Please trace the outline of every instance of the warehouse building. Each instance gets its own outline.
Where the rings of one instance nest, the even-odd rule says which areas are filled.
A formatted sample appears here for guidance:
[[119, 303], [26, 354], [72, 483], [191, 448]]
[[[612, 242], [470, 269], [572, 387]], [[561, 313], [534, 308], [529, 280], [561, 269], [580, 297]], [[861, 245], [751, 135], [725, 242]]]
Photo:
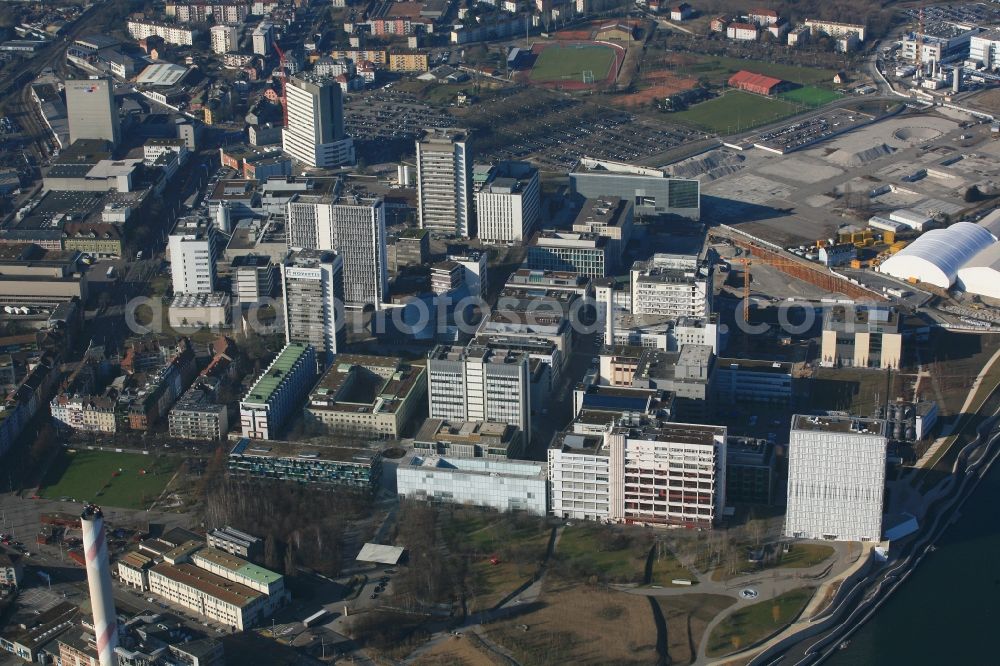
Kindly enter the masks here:
[[756, 94], [767, 96], [772, 96], [781, 91], [786, 83], [780, 79], [743, 70], [742, 70], [731, 76], [728, 82], [728, 86]]
[[928, 232], [878, 266], [879, 271], [902, 280], [927, 283], [947, 290], [954, 284], [959, 270], [978, 254], [995, 243], [996, 239], [985, 227], [969, 222], [958, 222], [945, 229], [937, 229]]

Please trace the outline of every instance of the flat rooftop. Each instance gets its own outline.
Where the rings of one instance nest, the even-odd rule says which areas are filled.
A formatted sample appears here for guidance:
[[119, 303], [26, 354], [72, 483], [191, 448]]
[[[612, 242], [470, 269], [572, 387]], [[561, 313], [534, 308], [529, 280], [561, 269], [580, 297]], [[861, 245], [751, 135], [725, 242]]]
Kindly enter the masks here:
[[503, 423], [475, 421], [449, 421], [444, 419], [428, 418], [424, 422], [414, 438], [415, 441], [426, 442], [479, 442], [485, 439], [492, 439], [507, 442], [514, 438], [518, 430], [515, 426]]
[[208, 595], [241, 608], [247, 606], [263, 596], [260, 592], [246, 586], [233, 582], [190, 564], [185, 563], [174, 565], [163, 563], [154, 567], [152, 571], [173, 581], [196, 589]]
[[709, 426], [690, 424], [679, 424], [662, 421], [650, 421], [650, 422], [635, 426], [631, 425], [623, 425], [616, 427], [614, 431], [627, 433], [630, 439], [634, 439], [696, 445], [713, 446], [717, 437], [725, 437], [727, 429], [721, 426]]
[[289, 442], [273, 440], [251, 440], [243, 437], [231, 450], [230, 455], [307, 460], [317, 460], [368, 465], [379, 456], [379, 452], [371, 449], [329, 445], [309, 442]]
[[609, 453], [608, 448], [604, 446], [604, 436], [577, 433], [570, 431], [564, 431], [555, 434], [549, 448], [560, 450], [565, 453], [608, 457]]
[[307, 404], [309, 408], [356, 413], [395, 413], [415, 389], [425, 369], [405, 364], [396, 358], [339, 354], [310, 393]]
[[538, 462], [489, 460], [480, 458], [447, 458], [439, 456], [414, 456], [407, 465], [411, 467], [430, 468], [441, 470], [452, 470], [462, 473], [489, 477], [500, 476], [511, 476], [533, 478], [544, 480], [546, 476], [546, 464]]
[[886, 429], [885, 422], [881, 420], [837, 415], [815, 416], [798, 414], [793, 416], [791, 427], [792, 431], [830, 432], [834, 433], [866, 435], [884, 435]]

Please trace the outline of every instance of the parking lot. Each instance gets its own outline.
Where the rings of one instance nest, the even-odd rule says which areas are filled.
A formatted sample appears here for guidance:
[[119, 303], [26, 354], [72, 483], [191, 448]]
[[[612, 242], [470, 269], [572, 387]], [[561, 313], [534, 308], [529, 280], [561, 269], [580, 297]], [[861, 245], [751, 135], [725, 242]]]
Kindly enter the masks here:
[[871, 121], [871, 116], [855, 111], [835, 109], [824, 114], [801, 121], [797, 121], [757, 135], [749, 140], [753, 145], [781, 154], [786, 154], [832, 137]]

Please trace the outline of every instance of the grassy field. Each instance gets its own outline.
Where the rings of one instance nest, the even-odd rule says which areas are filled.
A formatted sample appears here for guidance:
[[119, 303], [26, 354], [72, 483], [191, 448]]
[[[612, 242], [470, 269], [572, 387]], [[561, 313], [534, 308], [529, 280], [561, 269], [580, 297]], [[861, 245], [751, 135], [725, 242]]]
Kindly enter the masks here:
[[[551, 531], [539, 522], [526, 521], [522, 524], [516, 524], [507, 517], [487, 512], [469, 510], [455, 513], [442, 527], [449, 551], [467, 556], [472, 574], [472, 594], [467, 602], [470, 612], [491, 608], [504, 597], [530, 578], [536, 571], [545, 553]], [[496, 555], [500, 563], [494, 565], [490, 560]]]
[[692, 653], [692, 648], [697, 649], [707, 626], [715, 616], [736, 603], [735, 599], [722, 595], [700, 594], [692, 594], [683, 596], [661, 597], [656, 599], [663, 613], [667, 628], [667, 650], [672, 664], [686, 664], [693, 663], [697, 655]]
[[813, 86], [806, 86], [784, 92], [778, 95], [781, 99], [811, 107], [818, 107], [840, 99], [842, 95], [835, 91]]
[[796, 543], [791, 546], [789, 553], [781, 555], [780, 561], [774, 566], [784, 568], [808, 568], [821, 563], [826, 560], [834, 554], [834, 548], [821, 544]]
[[698, 583], [690, 570], [683, 566], [677, 558], [668, 550], [664, 548], [663, 551], [654, 557], [652, 569], [652, 584], [669, 587], [676, 587], [670, 582], [675, 579], [685, 579], [690, 580], [694, 583]]
[[477, 644], [475, 635], [469, 632], [464, 635], [451, 637], [421, 655], [413, 662], [415, 666], [493, 666], [503, 663], [497, 658], [491, 655]]
[[135, 509], [145, 509], [160, 495], [178, 466], [174, 459], [128, 453], [120, 453], [80, 450], [75, 452], [63, 450], [50, 468], [43, 483], [41, 496], [50, 499], [68, 497], [77, 501], [92, 501], [102, 505]]
[[530, 74], [530, 80], [537, 82], [544, 82], [565, 80], [582, 81], [582, 71], [593, 71], [594, 81], [601, 81], [606, 77], [615, 59], [615, 53], [610, 47], [598, 45], [552, 45], [547, 47], [539, 54]]
[[832, 70], [804, 67], [720, 56], [696, 56], [693, 61], [676, 67], [677, 73], [690, 75], [697, 78], [706, 77], [710, 82], [719, 84], [727, 80], [734, 73], [743, 70], [778, 78], [805, 86], [821, 83], [832, 82], [836, 72]]
[[684, 111], [672, 114], [671, 118], [695, 125], [715, 133], [730, 134], [743, 131], [787, 117], [801, 110], [801, 105], [780, 99], [763, 97], [742, 91], [730, 90], [720, 96], [696, 105]]
[[[576, 583], [562, 587], [551, 587], [548, 582], [543, 597], [509, 619], [486, 625], [488, 638], [510, 651], [518, 662], [526, 666], [553, 664], [650, 664], [657, 662], [656, 644], [657, 633], [648, 599], [642, 597]], [[524, 632], [522, 625], [527, 625], [530, 629]]]
[[560, 539], [556, 552], [556, 557], [565, 567], [559, 569], [570, 577], [586, 577], [595, 576], [602, 580], [624, 583], [638, 583], [642, 581], [650, 545], [648, 541], [640, 539], [615, 538], [610, 528], [597, 525], [575, 525], [565, 529]]
[[794, 620], [812, 597], [815, 588], [804, 587], [792, 590], [773, 599], [748, 605], [733, 613], [718, 624], [711, 633], [707, 648], [707, 656], [719, 656], [733, 652], [753, 644], [780, 630]]

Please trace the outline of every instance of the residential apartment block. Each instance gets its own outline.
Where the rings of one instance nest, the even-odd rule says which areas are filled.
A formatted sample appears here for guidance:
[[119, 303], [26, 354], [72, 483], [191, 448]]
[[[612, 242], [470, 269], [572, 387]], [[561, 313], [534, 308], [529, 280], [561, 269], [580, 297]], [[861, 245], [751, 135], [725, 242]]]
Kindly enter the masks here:
[[466, 130], [451, 128], [427, 129], [416, 143], [418, 210], [419, 223], [421, 228], [466, 238], [476, 235], [472, 217], [472, 160], [470, 138]]

